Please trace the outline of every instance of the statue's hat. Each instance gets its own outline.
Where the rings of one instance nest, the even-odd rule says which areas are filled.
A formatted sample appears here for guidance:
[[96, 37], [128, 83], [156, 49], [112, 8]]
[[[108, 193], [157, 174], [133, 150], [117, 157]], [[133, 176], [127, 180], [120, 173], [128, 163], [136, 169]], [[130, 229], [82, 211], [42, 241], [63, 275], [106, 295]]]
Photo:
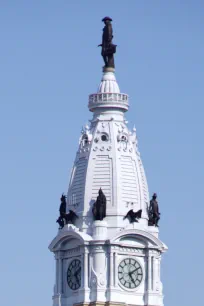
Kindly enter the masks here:
[[107, 16], [103, 18], [102, 21], [103, 22], [106, 20], [112, 21], [113, 20], [109, 17]]
[[155, 193], [152, 195], [155, 197], [157, 197], [157, 194]]

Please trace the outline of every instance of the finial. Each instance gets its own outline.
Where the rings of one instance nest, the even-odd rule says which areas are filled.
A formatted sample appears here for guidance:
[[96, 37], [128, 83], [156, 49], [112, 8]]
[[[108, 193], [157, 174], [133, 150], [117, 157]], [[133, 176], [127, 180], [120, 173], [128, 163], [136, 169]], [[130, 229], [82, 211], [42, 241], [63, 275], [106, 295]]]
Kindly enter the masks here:
[[[112, 23], [111, 25], [112, 19], [109, 17], [107, 16], [102, 19], [102, 23], [103, 21], [105, 25], [103, 29], [102, 42], [99, 46], [101, 46], [102, 47], [101, 54], [103, 58], [105, 65], [103, 69], [104, 72], [108, 72], [110, 68], [113, 69], [115, 68], [114, 61], [114, 55], [112, 54], [116, 53], [116, 49], [117, 45], [112, 44], [113, 34]], [[111, 70], [111, 72], [114, 72], [114, 70]]]

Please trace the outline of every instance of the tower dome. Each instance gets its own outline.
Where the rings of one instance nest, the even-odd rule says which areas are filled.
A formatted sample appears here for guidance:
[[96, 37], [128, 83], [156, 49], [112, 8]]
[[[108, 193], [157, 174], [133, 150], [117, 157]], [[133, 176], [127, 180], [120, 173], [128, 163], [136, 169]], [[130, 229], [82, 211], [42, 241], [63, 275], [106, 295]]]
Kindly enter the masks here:
[[97, 93], [116, 93], [120, 94], [120, 90], [117, 82], [115, 77], [114, 70], [115, 69], [107, 68], [106, 68], [103, 75], [99, 86], [98, 89]]
[[128, 128], [124, 116], [124, 114], [129, 108], [128, 95], [121, 93], [114, 74], [114, 69], [108, 68], [104, 70], [101, 82], [96, 93], [89, 96], [89, 109], [93, 113], [93, 117], [90, 121], [90, 126], [85, 126], [81, 133], [78, 149], [71, 176], [67, 199], [68, 199], [67, 210], [74, 210], [79, 217], [77, 221], [77, 225], [81, 230], [91, 234], [92, 230], [93, 217], [92, 212], [93, 204], [96, 200], [100, 187], [107, 199], [106, 210], [106, 218], [108, 225], [108, 232], [113, 233], [128, 226], [129, 221], [123, 218], [131, 208], [134, 211], [142, 210], [142, 216], [140, 220], [140, 227], [147, 227], [147, 209], [149, 201], [148, 189], [145, 174], [137, 144], [137, 137], [135, 127], [131, 132]]

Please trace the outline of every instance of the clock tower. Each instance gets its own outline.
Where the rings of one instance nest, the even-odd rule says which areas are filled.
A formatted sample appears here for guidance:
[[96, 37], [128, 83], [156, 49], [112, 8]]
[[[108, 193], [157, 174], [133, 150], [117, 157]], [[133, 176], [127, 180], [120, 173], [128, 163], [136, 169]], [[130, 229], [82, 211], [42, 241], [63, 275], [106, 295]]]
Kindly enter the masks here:
[[102, 44], [102, 54], [105, 64], [102, 77], [97, 92], [89, 96], [88, 108], [93, 115], [89, 125], [84, 127], [79, 138], [79, 144], [70, 179], [67, 196], [63, 195], [61, 199], [59, 223], [60, 228], [49, 246], [50, 251], [54, 253], [56, 265], [56, 272], [52, 306], [115, 305], [156, 306], [163, 306], [163, 296], [160, 275], [161, 256], [167, 249], [166, 245], [160, 240], [158, 227], [159, 213], [156, 194], [150, 202], [147, 182], [138, 146], [136, 129], [130, 130], [127, 125], [125, 114], [129, 107], [128, 94], [121, 93], [115, 76], [114, 57], [116, 46], [112, 42], [112, 26], [110, 17], [105, 17]]

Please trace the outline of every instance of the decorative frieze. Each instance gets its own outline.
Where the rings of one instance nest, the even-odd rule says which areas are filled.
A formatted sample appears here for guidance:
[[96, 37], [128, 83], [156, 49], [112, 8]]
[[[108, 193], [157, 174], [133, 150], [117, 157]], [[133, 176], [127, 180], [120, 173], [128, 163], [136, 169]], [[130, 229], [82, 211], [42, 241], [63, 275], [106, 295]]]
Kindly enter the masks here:
[[130, 253], [135, 253], [144, 254], [145, 250], [144, 252], [144, 249], [134, 248], [120, 247], [119, 248], [119, 252]]
[[69, 250], [64, 251], [63, 256], [64, 258], [69, 257], [72, 255], [79, 254], [80, 252], [80, 246]]

